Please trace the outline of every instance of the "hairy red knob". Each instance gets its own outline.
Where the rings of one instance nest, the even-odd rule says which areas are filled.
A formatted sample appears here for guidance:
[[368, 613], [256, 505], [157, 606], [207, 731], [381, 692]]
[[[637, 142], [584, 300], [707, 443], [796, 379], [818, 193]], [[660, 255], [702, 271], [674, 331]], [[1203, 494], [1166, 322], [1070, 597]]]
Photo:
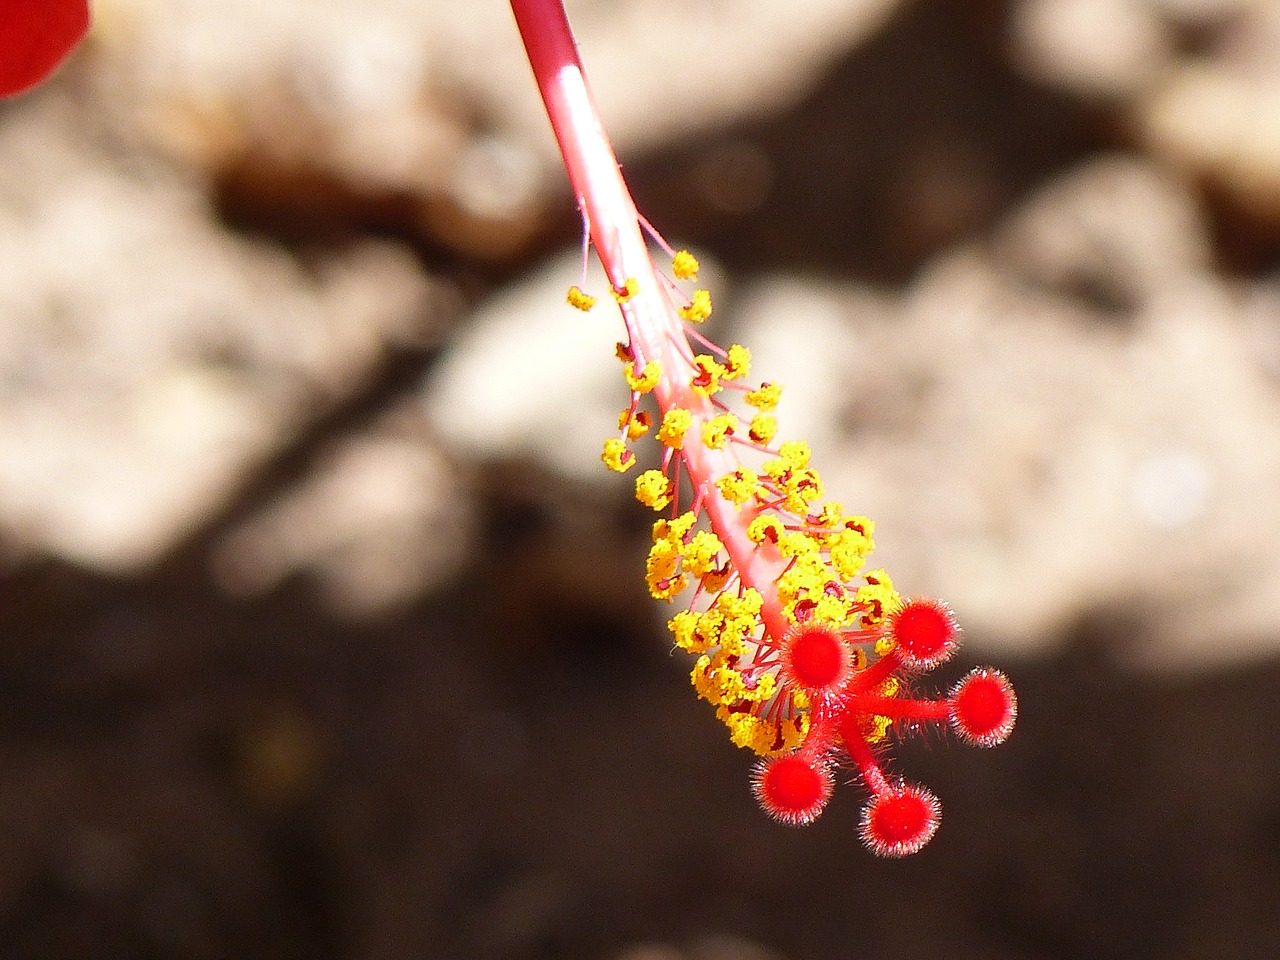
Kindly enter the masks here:
[[828, 626], [801, 624], [792, 628], [785, 637], [781, 649], [783, 677], [811, 695], [835, 694], [851, 677], [853, 663], [849, 645], [839, 632]]
[[863, 811], [860, 831], [863, 842], [875, 855], [891, 858], [900, 858], [916, 853], [929, 842], [936, 831], [940, 820], [941, 806], [936, 796], [923, 787], [898, 783], [882, 793], [873, 796]]
[[775, 819], [789, 825], [799, 826], [811, 822], [819, 816], [829, 800], [833, 785], [833, 777], [829, 766], [825, 760], [800, 753], [792, 753], [764, 760], [757, 765], [753, 777], [753, 792], [760, 805]]
[[987, 668], [978, 668], [972, 671], [957, 684], [950, 697], [950, 720], [953, 728], [961, 739], [976, 746], [989, 747], [1002, 743], [1011, 733], [1017, 717], [1017, 699], [1010, 681], [1003, 673]]
[[905, 666], [919, 671], [929, 670], [948, 659], [957, 647], [960, 637], [960, 628], [950, 608], [943, 602], [931, 599], [912, 599], [905, 602], [889, 616], [886, 622], [886, 631], [893, 638], [896, 650]]

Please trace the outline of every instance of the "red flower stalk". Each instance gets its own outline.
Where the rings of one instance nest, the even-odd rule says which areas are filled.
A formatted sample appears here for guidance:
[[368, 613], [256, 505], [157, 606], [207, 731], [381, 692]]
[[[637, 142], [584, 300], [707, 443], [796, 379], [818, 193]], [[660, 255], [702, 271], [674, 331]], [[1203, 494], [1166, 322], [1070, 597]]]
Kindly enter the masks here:
[[14, 96], [33, 87], [50, 76], [87, 33], [90, 20], [87, 0], [5, 0], [0, 6], [0, 98]]
[[[883, 757], [892, 738], [925, 726], [951, 727], [966, 743], [991, 747], [1008, 737], [1016, 716], [1016, 699], [1007, 678], [995, 670], [975, 669], [942, 700], [908, 696], [904, 680], [931, 670], [954, 654], [961, 634], [951, 610], [938, 600], [902, 599], [883, 570], [864, 570], [872, 545], [873, 522], [828, 500], [804, 442], [775, 442], [779, 385], [749, 382], [750, 352], [740, 344], [721, 349], [696, 330], [713, 309], [708, 291], [683, 292], [679, 282], [696, 280], [697, 262], [687, 251], [674, 251], [641, 219], [626, 186], [587, 83], [560, 0], [511, 0], [516, 19], [588, 232], [619, 306], [629, 341], [618, 348], [631, 400], [619, 417], [618, 434], [605, 441], [602, 459], [610, 469], [625, 473], [638, 463], [629, 444], [652, 432], [662, 448], [661, 467], [642, 472], [635, 482], [638, 501], [665, 515], [654, 524], [645, 577], [653, 597], [671, 602], [688, 592], [687, 606], [669, 620], [675, 645], [697, 657], [691, 678], [698, 695], [715, 706], [734, 743], [763, 755], [752, 778], [755, 796], [769, 815], [792, 826], [810, 822], [824, 810], [839, 766], [853, 769], [870, 795], [859, 829], [864, 843], [878, 856], [899, 857], [919, 851], [937, 830], [941, 806], [930, 791], [886, 775]], [[672, 257], [671, 278], [654, 268], [645, 232]], [[589, 311], [596, 299], [573, 286], [569, 304]]]

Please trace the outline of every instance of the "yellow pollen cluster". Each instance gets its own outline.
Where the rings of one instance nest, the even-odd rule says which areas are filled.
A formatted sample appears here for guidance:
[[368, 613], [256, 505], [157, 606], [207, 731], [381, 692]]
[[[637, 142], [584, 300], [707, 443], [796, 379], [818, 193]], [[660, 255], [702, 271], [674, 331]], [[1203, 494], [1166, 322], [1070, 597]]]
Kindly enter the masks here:
[[728, 380], [744, 379], [749, 373], [751, 358], [750, 350], [742, 345], [735, 344], [730, 347], [722, 364], [724, 372], [723, 379]]
[[714, 533], [704, 530], [696, 532], [681, 549], [684, 569], [692, 576], [700, 578], [714, 571], [716, 567], [715, 561], [723, 546], [720, 540]]
[[610, 438], [605, 441], [601, 458], [609, 469], [618, 472], [624, 472], [636, 463], [635, 456], [620, 438]]
[[644, 472], [636, 479], [636, 497], [643, 504], [655, 510], [662, 510], [672, 503], [675, 492], [674, 485], [661, 470], [650, 470]]
[[798, 469], [807, 467], [811, 458], [811, 451], [807, 443], [800, 441], [787, 441], [779, 447], [779, 458], [789, 466]]
[[705, 422], [702, 429], [702, 441], [708, 449], [718, 450], [723, 448], [729, 437], [733, 436], [738, 419], [734, 414], [725, 414], [713, 418]]
[[776, 685], [774, 674], [764, 674], [755, 684], [748, 684], [742, 672], [705, 654], [696, 661], [691, 677], [700, 697], [718, 706], [730, 706], [748, 703], [758, 703], [772, 696]]
[[[848, 642], [853, 671], [866, 670], [871, 646], [883, 657], [890, 645], [879, 627], [901, 602], [883, 570], [863, 571], [873, 547], [874, 524], [866, 517], [846, 514], [841, 504], [823, 500], [823, 484], [805, 442], [776, 442], [781, 385], [766, 382], [737, 386], [750, 376], [752, 353], [740, 344], [691, 356], [680, 343], [666, 358], [671, 370], [655, 359], [645, 361], [628, 345], [617, 346], [632, 403], [618, 417], [619, 436], [606, 439], [601, 458], [609, 469], [624, 473], [637, 462], [629, 444], [651, 434], [665, 452], [660, 469], [643, 470], [634, 482], [637, 501], [666, 516], [656, 519], [644, 570], [651, 597], [673, 603], [682, 595], [684, 606], [668, 620], [674, 646], [697, 658], [689, 677], [699, 696], [711, 702], [735, 744], [765, 755], [796, 748], [809, 733], [811, 701], [781, 668], [790, 625], [811, 624], [841, 632]], [[686, 321], [698, 323], [710, 314], [710, 295], [699, 289], [679, 312]], [[682, 281], [696, 277], [697, 260], [682, 250], [673, 257], [673, 274]], [[869, 715], [864, 722], [870, 743], [885, 736], [893, 720]], [[683, 505], [677, 483], [688, 467], [693, 509]], [[763, 554], [743, 571], [736, 565], [750, 549]], [[659, 386], [656, 413], [639, 406]], [[637, 292], [633, 279], [616, 297], [623, 303]], [[725, 397], [738, 397], [750, 412], [738, 414]], [[896, 686], [885, 680], [878, 695], [893, 696]], [[749, 466], [734, 455], [757, 458]], [[575, 306], [584, 301], [570, 293]]]
[[846, 528], [825, 537], [832, 565], [840, 579], [846, 581], [851, 580], [861, 572], [867, 557], [875, 546], [869, 531], [872, 527], [869, 520], [865, 528]]
[[758, 544], [768, 541], [775, 544], [779, 543], [785, 529], [780, 520], [772, 515], [760, 515], [751, 521], [747, 531], [749, 539]]
[[752, 588], [747, 588], [742, 595], [720, 594], [703, 613], [687, 611], [673, 617], [669, 624], [678, 646], [690, 653], [702, 654], [715, 647], [716, 667], [724, 666], [743, 655], [758, 629], [758, 616], [763, 605], [763, 597]]
[[735, 470], [720, 477], [716, 482], [717, 487], [726, 499], [739, 506], [751, 499], [757, 493], [758, 481], [757, 473], [746, 467], [740, 467]]
[[779, 384], [763, 383], [758, 389], [747, 392], [744, 398], [744, 402], [762, 412], [769, 412], [775, 409], [780, 399], [782, 388]]
[[629, 409], [621, 412], [618, 425], [620, 429], [625, 429], [627, 438], [633, 441], [642, 437], [648, 433], [652, 425], [652, 416], [646, 411], [633, 411]]
[[712, 305], [709, 290], [699, 289], [692, 294], [689, 304], [678, 308], [678, 313], [681, 318], [691, 323], [699, 324], [708, 319], [712, 313]]
[[637, 393], [647, 393], [653, 390], [661, 378], [662, 370], [661, 364], [655, 360], [649, 360], [637, 374], [634, 362], [628, 362], [624, 368], [624, 375], [629, 387]]
[[766, 446], [772, 441], [777, 431], [777, 421], [774, 415], [766, 413], [758, 413], [750, 421], [748, 435], [751, 440], [759, 445]]
[[575, 285], [570, 287], [567, 296], [567, 302], [575, 308], [584, 312], [589, 311], [597, 303], [597, 298], [588, 294], [581, 290], [578, 286]]
[[[818, 473], [806, 466], [796, 457], [786, 455], [787, 444], [783, 444], [784, 454], [776, 459], [766, 462], [763, 466], [764, 473], [773, 483], [778, 503], [788, 511], [797, 514], [805, 512], [809, 504], [821, 497], [823, 493], [823, 485]], [[803, 463], [807, 463], [807, 454], [803, 459]]]
[[623, 289], [614, 289], [612, 292], [614, 298], [620, 305], [626, 303], [639, 292], [639, 285], [637, 279], [630, 277], [624, 281]]
[[674, 256], [672, 266], [673, 275], [680, 280], [696, 280], [699, 267], [698, 260], [688, 250], [680, 250]]
[[[873, 744], [882, 741], [886, 736], [893, 723], [890, 717], [876, 715], [871, 718], [871, 729], [868, 733], [868, 741]], [[890, 677], [880, 686], [878, 691], [879, 695], [889, 698], [897, 696], [901, 687], [897, 677]]]
[[664, 413], [657, 437], [658, 441], [675, 450], [682, 449], [685, 435], [692, 424], [692, 415], [690, 411], [679, 407], [673, 407]]
[[695, 393], [707, 399], [722, 390], [721, 382], [725, 374], [725, 369], [714, 357], [703, 354], [695, 357], [693, 363], [694, 373], [690, 380], [690, 385]]
[[[892, 581], [883, 569], [878, 569], [862, 575], [866, 584], [858, 589], [856, 597], [858, 602], [868, 608], [863, 620], [869, 624], [879, 624], [901, 603], [901, 599], [893, 587]], [[876, 650], [879, 652], [879, 643]]]
[[800, 714], [785, 720], [764, 718], [748, 712], [736, 711], [724, 704], [718, 707], [716, 715], [729, 729], [731, 742], [736, 746], [748, 749], [760, 755], [770, 755], [795, 749], [803, 742], [809, 731], [809, 715]]
[[673, 519], [656, 521], [653, 530], [653, 541], [646, 564], [646, 579], [651, 593], [655, 599], [670, 600], [688, 585], [688, 577], [704, 581], [717, 574], [717, 559], [724, 546], [714, 533], [704, 530], [692, 531], [696, 518], [694, 512], [688, 511]]
[[653, 539], [656, 543], [659, 539], [669, 539], [674, 542], [682, 541], [695, 525], [698, 517], [691, 511], [687, 511], [669, 520], [659, 520], [654, 523], [652, 534]]
[[646, 579], [652, 596], [657, 599], [670, 601], [687, 586], [687, 579], [678, 573], [679, 553], [675, 545], [666, 540], [656, 541], [651, 549], [646, 564]]

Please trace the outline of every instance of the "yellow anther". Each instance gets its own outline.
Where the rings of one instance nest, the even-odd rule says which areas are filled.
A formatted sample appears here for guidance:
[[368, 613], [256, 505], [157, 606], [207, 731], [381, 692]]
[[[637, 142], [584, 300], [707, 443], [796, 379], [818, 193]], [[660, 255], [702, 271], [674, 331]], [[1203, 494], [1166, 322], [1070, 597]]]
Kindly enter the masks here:
[[679, 574], [669, 579], [652, 581], [650, 585], [651, 596], [655, 599], [671, 601], [688, 587], [688, 581], [684, 574]]
[[676, 450], [682, 449], [685, 435], [692, 423], [692, 415], [689, 410], [677, 407], [671, 407], [663, 416], [656, 438], [665, 445]]
[[671, 600], [687, 587], [687, 578], [678, 572], [680, 556], [677, 542], [666, 538], [656, 538], [646, 560], [646, 581], [652, 596], [656, 599]]
[[747, 686], [741, 673], [724, 662], [723, 657], [718, 653], [713, 656], [702, 655], [696, 663], [691, 678], [700, 697], [716, 705], [725, 704], [732, 704], [744, 698], [747, 691]]
[[655, 542], [662, 539], [668, 539], [674, 542], [681, 541], [692, 528], [696, 520], [696, 515], [691, 511], [687, 511], [672, 519], [660, 519], [655, 521], [652, 531], [652, 538]]
[[680, 546], [680, 554], [683, 559], [683, 567], [691, 576], [700, 578], [715, 569], [715, 560], [724, 545], [715, 534], [704, 530], [696, 533], [688, 542]]
[[715, 450], [723, 449], [728, 438], [732, 436], [737, 422], [737, 417], [732, 414], [723, 414], [715, 417], [705, 422], [702, 428], [702, 441], [707, 448]]
[[567, 296], [567, 302], [572, 306], [584, 312], [589, 311], [597, 303], [597, 298], [588, 294], [583, 291], [576, 285], [570, 287]]
[[646, 576], [651, 586], [654, 582], [669, 579], [675, 575], [680, 561], [680, 555], [677, 546], [669, 540], [663, 540], [655, 541], [650, 550], [646, 560]]
[[758, 413], [750, 420], [748, 435], [752, 441], [763, 446], [767, 446], [777, 433], [777, 421], [774, 415], [766, 413]]
[[786, 484], [786, 508], [794, 513], [804, 513], [810, 504], [822, 496], [824, 488], [820, 477], [814, 470], [803, 468], [791, 471]]
[[902, 602], [887, 574], [882, 568], [864, 574], [865, 584], [857, 590], [855, 599], [863, 608], [863, 621], [869, 625], [877, 625]]
[[873, 519], [864, 516], [856, 515], [854, 516], [846, 517], [842, 520], [842, 524], [849, 530], [862, 536], [871, 544], [875, 526]]
[[764, 754], [769, 752], [776, 737], [776, 732], [772, 723], [748, 713], [726, 711], [723, 721], [729, 729], [731, 742], [736, 746], [749, 749], [758, 754]]
[[762, 412], [768, 412], [774, 410], [779, 402], [782, 390], [781, 384], [761, 383], [760, 389], [748, 392], [744, 397], [744, 402]]
[[634, 361], [627, 363], [624, 368], [624, 376], [630, 388], [637, 393], [646, 393], [652, 391], [661, 378], [662, 366], [657, 360], [651, 360], [646, 363], [641, 371], [637, 374]]
[[716, 485], [724, 497], [736, 505], [740, 506], [754, 495], [758, 486], [758, 478], [754, 471], [745, 467], [740, 467], [732, 472], [724, 475], [716, 481]]
[[692, 323], [702, 323], [712, 315], [712, 305], [709, 290], [699, 289], [694, 291], [689, 304], [678, 308], [678, 314], [684, 319]]
[[784, 532], [784, 528], [781, 522], [773, 516], [762, 515], [754, 518], [748, 526], [747, 532], [749, 539], [758, 544], [767, 541], [777, 544]]
[[724, 367], [711, 356], [703, 354], [694, 358], [694, 373], [690, 380], [690, 384], [694, 392], [705, 398], [713, 395], [721, 390], [721, 380], [724, 374]]
[[618, 425], [620, 430], [625, 428], [628, 439], [636, 440], [648, 433], [652, 425], [652, 416], [646, 411], [639, 411], [623, 410], [620, 415]]
[[866, 737], [867, 742], [871, 744], [875, 744], [884, 740], [893, 722], [890, 718], [878, 715], [871, 718], [871, 729], [867, 732]]
[[762, 703], [770, 699], [777, 690], [777, 681], [774, 673], [767, 673], [758, 677], [755, 688], [748, 691], [746, 699], [754, 703]]
[[779, 552], [786, 557], [817, 556], [820, 548], [810, 535], [804, 532], [791, 531], [781, 534], [778, 540]]
[[786, 462], [779, 458], [767, 460], [762, 465], [762, 470], [767, 477], [778, 484], [785, 484], [790, 471]]
[[[777, 752], [785, 752], [796, 748], [802, 744], [808, 734], [810, 726], [810, 718], [807, 713], [796, 717], [792, 720], [780, 724], [779, 734], [782, 741]], [[794, 699], [799, 700], [798, 695]]]
[[672, 634], [676, 646], [690, 653], [699, 654], [704, 652], [707, 646], [706, 641], [696, 635], [695, 630], [698, 620], [698, 615], [690, 611], [681, 611], [673, 616], [668, 622], [668, 627]]
[[845, 599], [839, 597], [824, 595], [818, 600], [813, 612], [813, 619], [837, 627], [844, 627], [852, 624], [856, 616], [856, 606]]
[[724, 588], [733, 573], [731, 564], [726, 562], [723, 566], [704, 575], [701, 582], [702, 588], [707, 593], [716, 593]]
[[854, 530], [844, 529], [839, 533], [827, 538], [831, 563], [841, 579], [847, 581], [852, 579], [858, 575], [873, 547], [873, 540]]
[[734, 344], [729, 349], [723, 362], [724, 371], [724, 379], [729, 380], [741, 379], [748, 375], [751, 361], [751, 353], [749, 349], [739, 344]]
[[843, 507], [838, 501], [827, 501], [813, 519], [816, 526], [834, 529], [841, 526], [844, 520]]
[[815, 553], [797, 554], [793, 561], [776, 581], [779, 599], [783, 602], [784, 610], [789, 619], [796, 621], [796, 605], [802, 601], [815, 601], [823, 595], [824, 587], [833, 577], [833, 570]]
[[624, 282], [623, 288], [620, 290], [615, 288], [612, 292], [614, 299], [620, 304], [626, 303], [638, 293], [639, 287], [637, 280], [632, 277], [628, 277]]
[[807, 467], [811, 457], [811, 452], [808, 444], [802, 441], [789, 441], [782, 444], [779, 450], [780, 457], [790, 468], [797, 469]]
[[674, 485], [660, 470], [653, 469], [643, 472], [636, 480], [636, 497], [639, 502], [656, 510], [662, 510], [671, 504], [674, 496]]
[[763, 596], [754, 588], [746, 588], [739, 597], [727, 597], [717, 601], [721, 605], [745, 615], [753, 617], [757, 616], [763, 608]]
[[609, 469], [618, 472], [624, 472], [636, 463], [635, 455], [629, 450], [621, 439], [615, 438], [609, 438], [604, 443], [601, 459]]
[[676, 278], [682, 280], [696, 280], [699, 264], [695, 256], [686, 250], [680, 250], [674, 256], [672, 266], [673, 273]]

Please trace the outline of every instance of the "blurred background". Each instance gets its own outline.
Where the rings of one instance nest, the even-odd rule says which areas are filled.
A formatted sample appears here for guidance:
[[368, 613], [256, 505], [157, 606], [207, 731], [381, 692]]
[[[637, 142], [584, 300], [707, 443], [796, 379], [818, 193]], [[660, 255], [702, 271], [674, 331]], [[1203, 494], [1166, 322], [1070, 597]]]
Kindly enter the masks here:
[[857, 842], [858, 789], [841, 789], [822, 821], [801, 832], [771, 825], [749, 797], [748, 762], [692, 692], [641, 577], [649, 521], [597, 455], [625, 400], [611, 347], [622, 331], [605, 308], [584, 317], [562, 301], [578, 274], [579, 225], [506, 3], [488, 0], [96, 0], [94, 34], [51, 84], [0, 109], [0, 958], [799, 960], [803, 958], [1259, 958], [1280, 942], [1280, 554], [1280, 8], [1265, 0], [598, 0], [569, 3], [585, 60], [642, 210], [673, 242], [697, 249], [718, 304], [713, 336], [753, 347], [756, 375], [786, 383], [781, 433], [811, 440], [830, 494], [878, 520], [876, 556], [904, 591], [947, 597], [968, 629], [962, 659], [931, 678], [942, 688], [974, 662], [993, 662], [1014, 676], [1023, 712], [1012, 742], [990, 754], [934, 742], [900, 751], [898, 769], [943, 797], [944, 827], [926, 851], [904, 863], [875, 862]]

